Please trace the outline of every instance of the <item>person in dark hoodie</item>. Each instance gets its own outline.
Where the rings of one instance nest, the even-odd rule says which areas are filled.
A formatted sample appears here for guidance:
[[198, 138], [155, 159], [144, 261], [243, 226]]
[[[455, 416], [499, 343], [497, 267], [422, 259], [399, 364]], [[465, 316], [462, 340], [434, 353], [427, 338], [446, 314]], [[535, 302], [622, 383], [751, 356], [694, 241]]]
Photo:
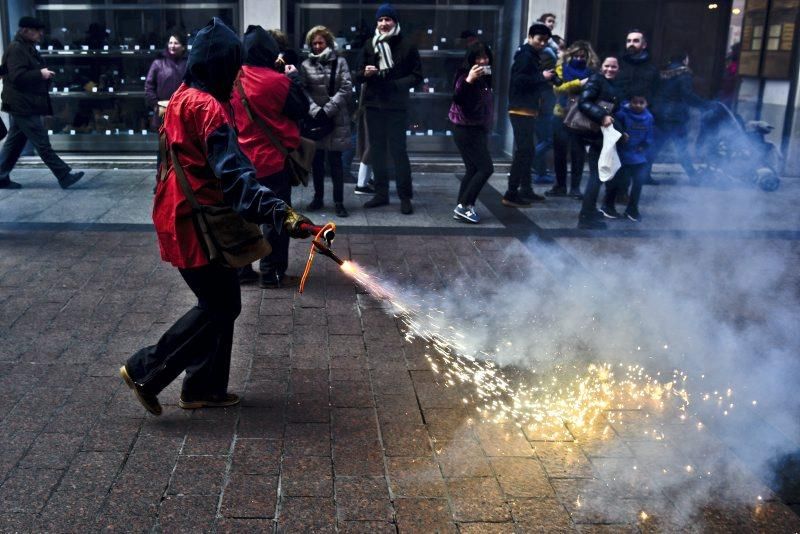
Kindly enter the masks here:
[[656, 124], [656, 132], [655, 143], [651, 150], [652, 154], [650, 159], [655, 160], [664, 145], [669, 142], [673, 143], [681, 165], [686, 173], [690, 183], [696, 186], [699, 182], [698, 174], [689, 157], [688, 124], [690, 116], [690, 108], [706, 109], [707, 105], [706, 101], [695, 93], [693, 86], [693, 74], [689, 66], [689, 54], [683, 51], [672, 55], [666, 68], [660, 72], [660, 84], [653, 107]]
[[369, 137], [370, 155], [375, 181], [375, 196], [364, 204], [364, 208], [373, 208], [389, 204], [389, 172], [388, 161], [390, 157], [394, 164], [397, 192], [401, 205], [401, 213], [410, 215], [413, 211], [411, 200], [413, 196], [411, 171], [406, 145], [407, 110], [409, 98], [409, 89], [420, 84], [422, 80], [422, 70], [419, 52], [402, 34], [397, 13], [391, 5], [383, 4], [377, 9], [375, 36], [363, 47], [361, 64], [364, 68], [356, 77], [357, 82], [365, 84], [363, 100]]
[[[154, 202], [153, 217], [162, 259], [174, 265], [198, 299], [198, 303], [166, 331], [155, 345], [143, 348], [131, 356], [120, 369], [121, 378], [148, 412], [158, 416], [163, 412], [157, 395], [185, 370], [179, 406], [185, 409], [232, 406], [240, 402], [239, 396], [227, 391], [235, 320], [242, 308], [237, 270], [209, 261], [195, 227], [190, 203], [184, 195], [171, 160], [168, 156], [163, 162]], [[184, 82], [169, 101], [161, 131], [166, 137], [167, 148], [174, 151], [198, 202], [204, 205], [229, 205], [245, 219], [255, 223], [269, 223], [296, 238], [309, 237], [299, 223], [309, 220], [294, 211], [270, 190], [257, 182], [255, 169], [239, 148], [235, 127], [227, 107], [232, 87], [242, 62], [242, 46], [236, 35], [217, 17], [197, 33], [189, 55]]]
[[551, 37], [551, 31], [545, 24], [535, 23], [529, 28], [527, 40], [516, 52], [511, 69], [508, 111], [514, 136], [514, 146], [511, 169], [508, 180], [508, 187], [502, 199], [503, 206], [512, 207], [529, 207], [533, 201], [543, 201], [544, 197], [533, 192], [531, 181], [531, 167], [535, 153], [535, 139], [536, 123], [541, 111], [542, 94], [547, 91], [553, 92], [549, 82], [553, 78], [554, 70], [543, 70], [540, 64], [539, 52], [544, 49]]
[[[252, 112], [268, 127], [280, 143], [288, 150], [296, 149], [300, 143], [298, 121], [308, 115], [309, 101], [304, 92], [298, 71], [290, 64], [283, 65], [278, 60], [280, 53], [279, 45], [263, 27], [250, 25], [243, 36], [244, 58], [239, 80]], [[285, 169], [286, 157], [272, 142], [260, 124], [252, 120], [245, 109], [237, 86], [234, 90], [230, 100], [238, 130], [238, 139], [243, 153], [249, 158], [256, 170], [258, 181], [272, 190], [282, 200], [291, 206], [291, 185]], [[289, 252], [289, 236], [278, 227], [264, 224], [263, 230], [272, 248], [272, 253], [260, 261], [260, 287], [270, 289], [297, 285], [299, 277], [287, 275]], [[255, 273], [248, 267], [239, 272], [244, 281], [253, 278]]]

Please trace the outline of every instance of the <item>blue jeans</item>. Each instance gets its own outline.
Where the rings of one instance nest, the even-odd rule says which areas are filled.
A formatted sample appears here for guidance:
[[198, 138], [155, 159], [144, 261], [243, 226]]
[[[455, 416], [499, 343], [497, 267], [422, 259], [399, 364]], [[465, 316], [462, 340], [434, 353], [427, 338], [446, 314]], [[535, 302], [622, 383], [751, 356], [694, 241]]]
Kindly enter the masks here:
[[543, 176], [547, 174], [546, 155], [553, 147], [553, 114], [543, 114], [537, 119], [535, 131], [537, 142], [535, 149], [535, 154], [533, 164], [533, 168], [536, 175]]
[[8, 133], [0, 153], [0, 183], [9, 180], [9, 174], [16, 164], [27, 142], [30, 141], [45, 164], [59, 180], [65, 177], [71, 172], [71, 168], [57, 155], [50, 144], [47, 132], [44, 127], [41, 115], [25, 115], [9, 114], [10, 124]]

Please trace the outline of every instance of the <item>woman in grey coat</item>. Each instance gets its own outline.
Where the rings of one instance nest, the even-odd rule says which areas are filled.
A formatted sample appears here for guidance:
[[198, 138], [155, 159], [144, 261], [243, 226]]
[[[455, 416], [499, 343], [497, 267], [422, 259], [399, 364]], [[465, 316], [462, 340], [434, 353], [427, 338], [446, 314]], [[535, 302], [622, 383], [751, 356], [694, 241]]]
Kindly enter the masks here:
[[[325, 26], [315, 26], [306, 34], [306, 42], [311, 49], [309, 56], [301, 65], [300, 72], [302, 81], [310, 101], [309, 116], [317, 121], [327, 118], [333, 122], [333, 129], [328, 135], [317, 141], [317, 150], [313, 164], [314, 197], [306, 210], [315, 211], [323, 208], [325, 165], [326, 155], [331, 174], [336, 215], [340, 217], [347, 217], [348, 213], [343, 204], [343, 174], [342, 151], [351, 146], [351, 121], [349, 105], [352, 95], [352, 84], [349, 67], [345, 59], [337, 55], [334, 49], [334, 36]], [[336, 66], [333, 88], [330, 84], [334, 65]]]

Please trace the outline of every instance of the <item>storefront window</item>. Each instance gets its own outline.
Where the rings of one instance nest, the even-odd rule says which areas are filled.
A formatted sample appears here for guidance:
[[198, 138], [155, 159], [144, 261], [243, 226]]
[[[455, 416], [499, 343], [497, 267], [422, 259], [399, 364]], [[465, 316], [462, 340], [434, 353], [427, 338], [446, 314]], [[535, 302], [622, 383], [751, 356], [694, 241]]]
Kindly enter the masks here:
[[94, 3], [85, 1], [80, 4], [58, 0], [58, 4], [41, 4], [36, 6], [36, 15], [46, 26], [47, 32], [39, 48], [49, 68], [56, 72], [51, 91], [54, 115], [45, 119], [54, 147], [63, 150], [96, 151], [152, 151], [155, 144], [155, 111], [146, 104], [144, 94], [145, 77], [152, 62], [163, 50], [173, 27], [185, 29], [189, 46], [194, 32], [216, 16], [233, 25], [237, 23], [238, 3], [180, 2], [136, 1]]

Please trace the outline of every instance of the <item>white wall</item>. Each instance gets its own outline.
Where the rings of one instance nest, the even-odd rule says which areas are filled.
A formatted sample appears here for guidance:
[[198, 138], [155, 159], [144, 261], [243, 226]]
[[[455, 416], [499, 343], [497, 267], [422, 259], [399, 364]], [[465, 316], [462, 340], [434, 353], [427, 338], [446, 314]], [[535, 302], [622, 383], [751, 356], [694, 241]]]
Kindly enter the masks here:
[[544, 13], [552, 13], [556, 15], [556, 24], [553, 32], [558, 35], [564, 36], [566, 29], [567, 5], [567, 0], [528, 0], [528, 27], [532, 24]]
[[242, 0], [242, 18], [241, 31], [244, 32], [248, 25], [259, 25], [266, 29], [275, 29], [282, 28], [282, 13], [281, 0]]

